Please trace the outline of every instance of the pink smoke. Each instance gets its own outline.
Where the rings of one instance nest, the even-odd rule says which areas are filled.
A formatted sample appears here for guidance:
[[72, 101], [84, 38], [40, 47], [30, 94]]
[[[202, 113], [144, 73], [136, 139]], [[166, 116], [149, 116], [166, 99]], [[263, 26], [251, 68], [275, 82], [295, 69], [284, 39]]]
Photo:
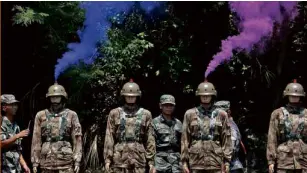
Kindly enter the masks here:
[[[209, 64], [205, 73], [206, 78], [210, 73], [214, 71], [216, 67], [225, 61], [229, 61], [233, 55], [232, 51], [235, 49], [243, 49], [249, 53], [252, 49], [253, 45], [257, 44], [265, 36], [270, 37], [272, 33], [273, 29], [274, 21], [280, 24], [283, 20], [284, 13], [291, 15], [291, 20], [298, 14], [296, 7], [298, 3], [294, 1], [288, 2], [261, 2], [259, 1], [255, 2], [251, 1], [247, 2], [229, 2], [231, 10], [237, 14], [240, 18], [240, 22], [238, 25], [241, 34], [234, 36], [230, 36], [225, 40], [222, 41], [221, 48], [221, 52], [220, 52], [213, 56], [213, 60]], [[281, 11], [281, 7], [285, 9]]]

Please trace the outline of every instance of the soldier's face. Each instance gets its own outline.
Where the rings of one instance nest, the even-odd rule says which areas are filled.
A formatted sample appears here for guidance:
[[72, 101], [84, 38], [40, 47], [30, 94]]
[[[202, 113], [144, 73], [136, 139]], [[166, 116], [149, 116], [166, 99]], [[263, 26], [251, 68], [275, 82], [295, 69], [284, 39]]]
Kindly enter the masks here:
[[289, 102], [292, 103], [299, 103], [300, 99], [300, 97], [298, 96], [289, 96]]
[[160, 103], [160, 107], [161, 109], [163, 114], [167, 115], [171, 115], [173, 112], [175, 108], [176, 107], [172, 104], [165, 104], [161, 105]]
[[137, 103], [136, 102], [137, 97], [135, 96], [125, 96], [125, 99], [126, 103], [131, 104]]
[[50, 97], [51, 104], [54, 106], [56, 106], [60, 104], [61, 102], [61, 96], [54, 96]]
[[210, 95], [206, 96], [200, 96], [201, 103], [206, 104], [207, 104], [211, 103], [212, 97], [213, 96]]
[[16, 115], [18, 108], [18, 107], [17, 103], [11, 103], [13, 104], [8, 104], [3, 106], [3, 111], [7, 113], [8, 114], [12, 115]]

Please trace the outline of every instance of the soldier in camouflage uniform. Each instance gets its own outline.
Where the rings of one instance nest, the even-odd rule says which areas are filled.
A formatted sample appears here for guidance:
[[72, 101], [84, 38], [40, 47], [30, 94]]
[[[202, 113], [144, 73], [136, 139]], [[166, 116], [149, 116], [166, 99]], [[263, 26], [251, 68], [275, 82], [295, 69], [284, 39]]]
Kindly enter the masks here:
[[267, 152], [267, 158], [269, 166], [269, 172], [274, 173], [274, 165], [277, 164], [277, 173], [307, 173], [307, 113], [306, 109], [302, 106], [302, 99], [305, 95], [304, 89], [301, 84], [295, 82], [289, 83], [286, 87], [282, 95], [287, 98], [289, 102], [286, 106], [274, 110], [271, 116], [268, 135]]
[[131, 80], [124, 85], [121, 91], [121, 95], [125, 101], [124, 106], [116, 108], [110, 111], [108, 118], [105, 139], [104, 148], [105, 170], [108, 172], [112, 171], [115, 173], [145, 173], [147, 163], [150, 169], [150, 172], [155, 172], [154, 166], [155, 146], [155, 141], [151, 124], [152, 122], [152, 114], [147, 110], [138, 106], [137, 101], [141, 95], [141, 92], [139, 86]]
[[234, 121], [230, 114], [230, 102], [228, 101], [219, 101], [214, 104], [216, 107], [217, 108], [224, 110], [226, 112], [227, 112], [231, 129], [231, 136], [232, 142], [233, 152], [230, 165], [230, 173], [243, 173], [243, 166], [240, 160], [239, 159], [239, 155], [240, 145], [241, 143], [244, 150], [243, 144], [241, 141], [241, 135], [238, 127]]
[[171, 95], [162, 95], [160, 99], [160, 108], [162, 111], [161, 115], [153, 119], [153, 123], [154, 135], [156, 142], [156, 148], [155, 167], [158, 173], [181, 173], [180, 154], [180, 142], [182, 130], [182, 125], [181, 121], [177, 119], [172, 116], [175, 106], [175, 98]]
[[184, 116], [182, 137], [181, 140], [181, 159], [185, 173], [189, 173], [188, 163], [192, 173], [219, 173], [223, 170], [228, 173], [232, 152], [231, 132], [226, 111], [215, 109], [213, 97], [216, 97], [217, 93], [212, 83], [205, 81], [199, 85], [195, 95], [200, 97], [201, 102], [200, 106], [187, 110]]
[[51, 108], [40, 111], [36, 114], [33, 135], [31, 153], [31, 161], [33, 165], [33, 172], [37, 173], [37, 168], [39, 165], [43, 173], [79, 173], [79, 167], [82, 155], [82, 132], [77, 113], [65, 107], [65, 103], [67, 99], [67, 94], [64, 87], [56, 83], [49, 87], [46, 97], [50, 102]]
[[2, 173], [22, 173], [22, 167], [26, 173], [30, 173], [30, 170], [27, 165], [23, 157], [21, 151], [22, 153], [21, 141], [23, 137], [27, 137], [30, 131], [27, 129], [20, 132], [20, 128], [14, 120], [14, 117], [16, 113], [18, 108], [17, 102], [14, 95], [9, 94], [1, 95], [1, 111], [3, 116], [1, 120], [2, 120], [1, 127], [1, 167]]

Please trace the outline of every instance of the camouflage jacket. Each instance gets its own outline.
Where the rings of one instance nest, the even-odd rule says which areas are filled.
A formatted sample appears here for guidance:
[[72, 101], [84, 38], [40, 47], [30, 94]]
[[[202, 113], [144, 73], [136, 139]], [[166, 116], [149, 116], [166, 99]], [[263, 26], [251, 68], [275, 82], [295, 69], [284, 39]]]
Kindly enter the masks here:
[[151, 113], [147, 110], [142, 108], [138, 108], [133, 111], [129, 111], [123, 107], [119, 107], [110, 111], [107, 122], [107, 126], [105, 138], [104, 149], [104, 155], [105, 163], [111, 163], [112, 167], [119, 167], [123, 168], [136, 167], [146, 167], [146, 161], [152, 165], [154, 164], [155, 148], [155, 140], [153, 136], [153, 132], [151, 124], [152, 122], [152, 117]]
[[198, 169], [205, 170], [216, 169], [220, 169], [223, 162], [229, 165], [230, 161], [231, 161], [232, 149], [231, 132], [228, 120], [227, 113], [222, 110], [218, 110], [213, 107], [209, 110], [205, 110], [201, 107], [189, 109], [184, 116], [183, 127], [183, 131], [181, 141], [181, 160], [183, 164], [189, 163], [191, 169]]
[[[20, 161], [20, 157], [22, 149], [21, 144], [21, 139], [17, 139], [13, 145], [9, 148], [6, 149], [2, 148], [1, 151], [1, 164], [2, 162], [1, 167], [2, 173], [21, 173], [22, 169], [21, 168]], [[11, 123], [6, 116], [1, 117], [3, 118], [1, 128], [1, 141], [2, 141], [6, 140], [14, 136], [20, 132], [20, 130], [19, 126], [15, 123]]]
[[182, 128], [182, 123], [177, 119], [173, 118], [173, 120], [169, 121], [166, 120], [163, 116], [164, 115], [159, 115], [159, 116], [153, 119], [153, 125], [154, 135], [156, 143], [156, 148], [157, 152], [162, 151], [170, 150], [174, 150], [174, 152], [180, 152], [180, 147]]
[[233, 152], [230, 166], [230, 170], [234, 170], [241, 169], [243, 168], [242, 164], [239, 159], [239, 153], [240, 147], [241, 135], [238, 127], [235, 122], [231, 119], [229, 119], [229, 121], [231, 129], [231, 138], [232, 140]]
[[305, 108], [300, 107], [294, 107], [287, 105], [288, 106], [274, 110], [271, 116], [268, 135], [267, 152], [267, 156], [268, 164], [276, 164], [277, 162], [277, 167], [281, 169], [307, 169], [307, 127], [307, 112]]
[[82, 154], [82, 142], [79, 137], [82, 136], [82, 132], [80, 123], [77, 115], [74, 111], [67, 109], [64, 110], [58, 114], [52, 114], [46, 109], [38, 112], [35, 118], [35, 122], [34, 126], [32, 143], [31, 154], [31, 161], [34, 167], [40, 166], [41, 168], [48, 169], [56, 170], [70, 168], [73, 164], [79, 165], [81, 160]]

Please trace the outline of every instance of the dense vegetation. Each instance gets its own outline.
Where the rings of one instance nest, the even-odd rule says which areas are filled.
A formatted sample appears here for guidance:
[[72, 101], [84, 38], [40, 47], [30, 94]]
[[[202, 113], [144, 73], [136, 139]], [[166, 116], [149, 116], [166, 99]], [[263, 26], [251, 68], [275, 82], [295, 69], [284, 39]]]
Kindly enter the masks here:
[[[120, 25], [114, 21], [108, 33], [108, 40], [102, 44], [97, 45], [101, 56], [95, 60], [93, 64], [85, 64], [81, 62], [77, 66], [72, 66], [60, 76], [59, 83], [65, 86], [69, 94], [69, 107], [78, 112], [83, 127], [84, 137], [84, 168], [91, 170], [99, 169], [103, 165], [102, 152], [106, 117], [111, 109], [119, 105], [119, 93], [121, 86], [131, 78], [140, 85], [143, 93], [141, 105], [150, 110], [155, 117], [159, 114], [158, 102], [160, 95], [164, 93], [173, 94], [176, 98], [177, 104], [176, 115], [179, 119], [183, 118], [184, 111], [199, 103], [194, 93], [198, 84], [204, 80], [204, 71], [212, 56], [220, 50], [221, 40], [238, 33], [237, 29], [234, 24], [235, 15], [230, 12], [227, 2], [170, 2], [165, 5], [154, 10], [151, 14], [146, 14], [137, 2]], [[248, 55], [244, 53], [235, 53], [231, 61], [218, 67], [207, 79], [217, 87], [219, 99], [231, 100], [232, 114], [240, 128], [248, 151], [248, 167], [253, 172], [265, 172], [267, 167], [265, 158], [266, 136], [270, 114], [274, 109], [283, 104], [282, 92], [287, 83], [296, 78], [303, 86], [307, 86], [306, 71], [305, 65], [307, 60], [304, 56], [307, 50], [306, 44], [307, 40], [306, 29], [307, 6], [305, 2], [300, 2], [298, 18], [283, 28], [287, 34], [277, 37], [273, 37], [261, 55], [257, 50]], [[2, 14], [5, 23], [2, 30], [3, 40], [7, 45], [3, 44], [2, 53], [2, 71], [3, 77], [2, 92], [16, 93], [17, 97], [22, 98], [22, 120], [31, 120], [38, 110], [45, 108], [44, 98], [47, 87], [53, 83], [53, 71], [56, 61], [66, 50], [67, 42], [78, 41], [77, 29], [81, 27], [84, 20], [84, 12], [78, 6], [78, 2], [33, 2], [29, 3], [3, 3]], [[13, 68], [23, 71], [17, 75], [11, 73]], [[24, 142], [25, 148], [30, 148], [30, 139]], [[17, 66], [16, 61], [22, 63]]]

